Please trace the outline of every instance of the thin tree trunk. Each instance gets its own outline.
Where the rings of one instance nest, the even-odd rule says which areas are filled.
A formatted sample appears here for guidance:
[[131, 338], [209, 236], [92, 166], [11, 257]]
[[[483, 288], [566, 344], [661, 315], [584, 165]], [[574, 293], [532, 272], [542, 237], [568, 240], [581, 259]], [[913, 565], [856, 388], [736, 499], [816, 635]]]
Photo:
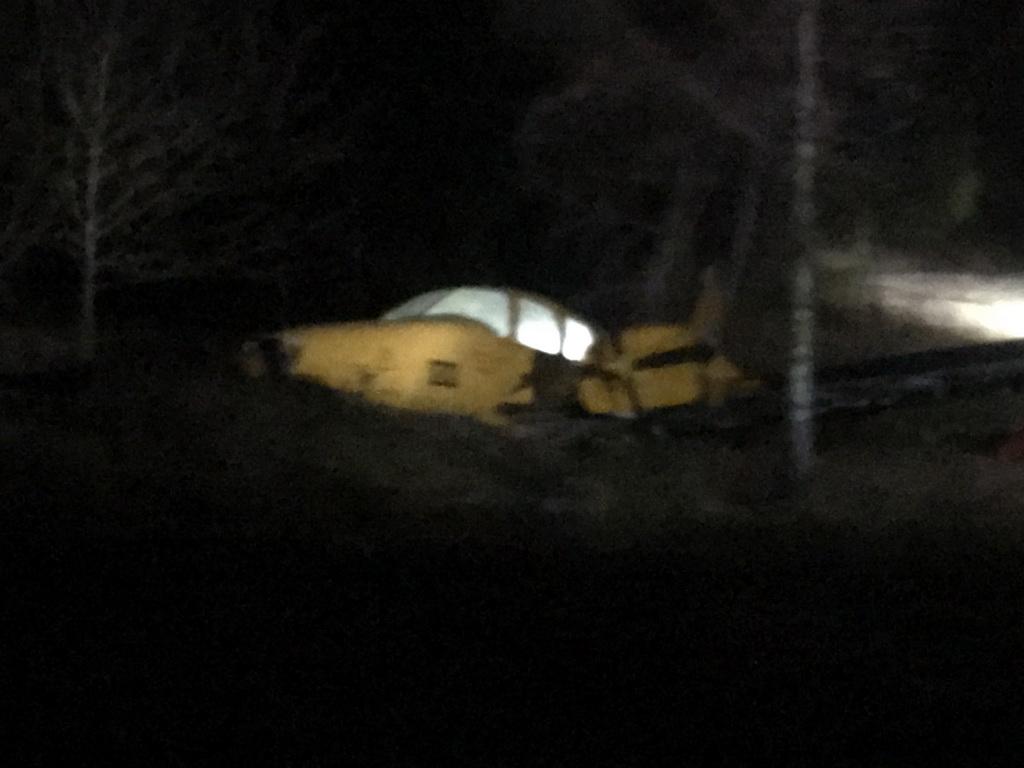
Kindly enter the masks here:
[[100, 58], [95, 77], [95, 90], [90, 103], [83, 108], [89, 110], [89, 119], [85, 129], [86, 151], [85, 186], [82, 210], [83, 216], [82, 280], [79, 355], [80, 361], [85, 363], [94, 359], [96, 353], [97, 335], [96, 301], [99, 249], [101, 236], [100, 225], [99, 195], [102, 176], [102, 164], [107, 130], [107, 93], [109, 70], [109, 53], [105, 52]]
[[640, 309], [641, 317], [633, 319], [645, 322], [685, 323], [689, 318], [702, 288], [702, 270], [697, 262], [699, 255], [693, 252], [693, 234], [696, 223], [694, 197], [690, 190], [692, 182], [690, 178], [691, 166], [680, 161], [672, 197], [659, 228], [654, 251], [643, 273], [643, 305]]
[[728, 263], [719, 265], [721, 273], [719, 280], [722, 305], [720, 316], [715, 318], [705, 333], [705, 341], [718, 349], [722, 348], [724, 341], [723, 319], [731, 316], [744, 279], [747, 263], [754, 244], [754, 236], [760, 212], [762, 189], [766, 162], [762, 153], [753, 155], [746, 172], [730, 245]]
[[814, 255], [816, 244], [815, 176], [817, 159], [816, 117], [818, 97], [819, 54], [818, 23], [820, 0], [801, 0], [797, 34], [799, 72], [796, 96], [796, 135], [793, 204], [794, 223], [799, 248], [792, 276], [792, 356], [789, 381], [789, 410], [791, 466], [798, 490], [811, 471], [815, 457], [814, 412], [814, 364], [815, 298]]
[[96, 278], [97, 272], [98, 234], [95, 219], [95, 193], [91, 191], [94, 183], [90, 180], [87, 187], [85, 210], [87, 218], [84, 224], [81, 278], [82, 282], [81, 293], [79, 357], [81, 362], [89, 362], [95, 357], [97, 337], [96, 300]]
[[96, 296], [97, 261], [99, 248], [98, 207], [100, 164], [102, 154], [100, 142], [97, 137], [91, 137], [89, 142], [84, 201], [83, 240], [81, 279], [82, 279], [81, 296], [80, 336], [79, 355], [81, 362], [89, 362], [94, 358], [96, 350], [97, 325], [95, 305]]

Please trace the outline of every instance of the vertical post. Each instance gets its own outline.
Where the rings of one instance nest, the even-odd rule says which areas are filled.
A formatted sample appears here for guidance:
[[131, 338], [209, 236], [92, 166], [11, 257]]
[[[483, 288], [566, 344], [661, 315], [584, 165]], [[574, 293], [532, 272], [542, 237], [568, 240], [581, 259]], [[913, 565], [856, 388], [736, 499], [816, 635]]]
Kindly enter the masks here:
[[96, 299], [101, 229], [100, 189], [103, 178], [103, 163], [108, 130], [108, 92], [110, 72], [110, 44], [104, 37], [103, 47], [93, 70], [86, 74], [86, 101], [82, 108], [84, 119], [83, 130], [86, 154], [82, 224], [83, 228], [81, 316], [79, 355], [81, 363], [91, 362], [96, 355], [97, 337]]
[[99, 171], [97, 147], [90, 146], [86, 177], [85, 201], [84, 205], [85, 217], [83, 224], [83, 240], [81, 274], [81, 300], [79, 354], [80, 362], [85, 363], [91, 362], [95, 356], [97, 336], [96, 302], [97, 263], [99, 243], [97, 220], [98, 179]]
[[817, 122], [819, 59], [818, 23], [820, 0], [800, 0], [799, 17], [797, 22], [798, 70], [795, 105], [796, 130], [792, 211], [799, 250], [792, 273], [792, 355], [789, 380], [789, 421], [792, 471], [798, 488], [813, 467], [815, 452], [814, 419], [814, 366], [815, 296], [814, 261], [817, 238], [816, 233], [815, 178], [817, 159]]

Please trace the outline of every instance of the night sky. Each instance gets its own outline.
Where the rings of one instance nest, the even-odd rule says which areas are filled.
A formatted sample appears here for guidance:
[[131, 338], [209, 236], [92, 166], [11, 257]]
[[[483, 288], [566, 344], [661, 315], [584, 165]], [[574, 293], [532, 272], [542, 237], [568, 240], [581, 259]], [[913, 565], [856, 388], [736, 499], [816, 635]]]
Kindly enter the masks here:
[[[462, 282], [508, 284], [541, 291], [571, 303], [584, 293], [636, 277], [655, 248], [672, 205], [695, 212], [695, 246], [704, 262], [726, 254], [735, 226], [735, 203], [747, 166], [759, 156], [768, 164], [759, 245], [768, 254], [784, 239], [790, 156], [792, 58], [785, 3], [762, 4], [744, 16], [742, 0], [668, 4], [654, 0], [447, 2], [426, 4], [278, 3], [272, 23], [286, 31], [317, 24], [326, 33], [302, 70], [303, 87], [314, 89], [334, 75], [330, 99], [312, 118], [346, 142], [346, 161], [310, 181], [265, 192], [241, 183], [229, 205], [244, 208], [260, 193], [284, 219], [338, 212], [330, 227], [294, 239], [277, 257], [297, 268], [295, 315], [342, 316], [374, 312], [417, 291]], [[1012, 243], [1021, 232], [1018, 212], [1024, 200], [1024, 151], [1018, 129], [1024, 117], [1023, 13], [1016, 2], [968, 4], [944, 0], [902, 0], [893, 3], [823, 4], [825, 89], [834, 122], [828, 124], [822, 189], [824, 224], [841, 237], [851, 199], [891, 211], [894, 200], [933, 197], [938, 179], [919, 170], [941, 166], [954, 147], [969, 145], [984, 182], [973, 219], [949, 236]], [[187, 247], [203, 247], [200, 232]]]
[[[355, 179], [363, 217], [374, 238], [436, 253], [434, 258], [459, 272], [492, 271], [523, 279], [551, 259], [543, 256], [522, 275], [516, 261], [529, 259], [522, 244], [532, 232], [521, 224], [537, 211], [523, 194], [523, 168], [517, 162], [515, 136], [532, 101], [563, 89], [586, 54], [573, 34], [580, 19], [552, 4], [549, 15], [540, 11], [511, 13], [515, 0], [500, 8], [486, 3], [443, 3], [427, 7], [351, 14], [344, 22], [353, 45], [338, 57], [378, 100], [359, 161], [364, 173]], [[994, 165], [986, 191], [991, 230], [1014, 229], [1006, 198], [1022, 179], [1017, 129], [1023, 111], [1020, 90], [1024, 78], [1020, 10], [1014, 3], [986, 4], [984, 14], [975, 5], [935, 2], [888, 4], [907, 7], [909, 20], [931, 30], [930, 48], [906, 56], [906, 76], [916, 78], [932, 93], [955, 87], [958, 100], [973, 102], [980, 162]], [[685, 3], [671, 14], [662, 3], [624, 2], [631, 25], [684, 46], [712, 48], [718, 33], [710, 22], [713, 4]], [[848, 122], [862, 133], [881, 132], [901, 115], [885, 114], [902, 106], [881, 89], [862, 93], [863, 103], [854, 104]], [[895, 157], [929, 138], [922, 132], [949, 130], [939, 122], [944, 112], [929, 116], [926, 102], [905, 134], [889, 138], [888, 150]], [[475, 260], [451, 265], [449, 260], [470, 250], [475, 238], [487, 241]], [[865, 23], [870, 28], [876, 3], [863, 3]], [[735, 80], [730, 85], [741, 91], [745, 84]], [[826, 36], [826, 60], [831, 56]]]
[[[610, 17], [614, 3], [539, 5], [509, 0], [503, 3], [449, 3], [348, 17], [354, 46], [342, 57], [379, 98], [356, 181], [362, 216], [375, 247], [400, 259], [409, 254], [424, 285], [499, 280], [570, 297], [594, 277], [590, 268], [604, 256], [548, 235], [564, 211], [542, 196], [524, 194], [532, 181], [517, 152], [516, 136], [533, 101], [563, 91], [579, 78], [580, 66], [616, 31], [603, 28], [598, 8]], [[1018, 126], [1024, 117], [1021, 9], [1014, 3], [971, 5], [934, 0], [930, 2], [862, 3], [849, 13], [865, 31], [860, 35], [830, 32], [829, 2], [825, 5], [825, 87], [866, 74], [838, 98], [846, 114], [837, 145], [850, 166], [868, 168], [876, 184], [880, 166], [899, 179], [920, 164], [920, 149], [935, 137], [957, 131], [969, 132], [986, 182], [969, 236], [1007, 242], [1021, 232], [1018, 216], [1024, 172]], [[710, 59], [734, 47], [735, 38], [716, 21], [714, 3], [665, 4], [632, 0], [618, 7], [628, 25], [681, 52], [708, 50]], [[851, 57], [851, 39], [859, 46], [863, 37], [882, 40], [872, 56], [892, 45], [889, 70]], [[729, 241], [732, 220], [705, 226], [704, 242]], [[741, 101], [751, 85], [735, 77], [713, 85]], [[711, 114], [712, 143], [726, 143], [732, 139]], [[904, 39], [884, 37], [884, 27], [895, 20], [908, 30]], [[776, 191], [786, 192], [785, 165], [782, 161]], [[593, 163], [604, 162], [603, 147], [594, 147]], [[912, 85], [921, 96], [911, 103], [904, 94]], [[732, 214], [728, 204], [718, 207], [719, 216]], [[667, 109], [654, 97], [651, 110]], [[617, 137], [627, 145], [637, 133]], [[729, 187], [711, 192], [729, 198]], [[757, 30], [740, 30], [742, 35], [757, 36]]]

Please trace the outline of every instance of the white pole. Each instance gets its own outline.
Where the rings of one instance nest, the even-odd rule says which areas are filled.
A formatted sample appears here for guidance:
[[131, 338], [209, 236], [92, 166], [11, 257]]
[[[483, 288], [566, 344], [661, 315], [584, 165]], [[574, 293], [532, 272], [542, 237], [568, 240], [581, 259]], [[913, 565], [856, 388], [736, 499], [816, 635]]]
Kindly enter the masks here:
[[791, 456], [794, 479], [799, 483], [807, 477], [813, 466], [815, 453], [814, 434], [814, 304], [815, 300], [814, 257], [816, 238], [815, 176], [817, 161], [817, 122], [819, 59], [818, 23], [820, 0], [801, 0], [797, 29], [798, 70], [795, 105], [796, 130], [793, 202], [793, 217], [799, 249], [792, 277], [792, 354], [789, 383], [789, 404]]

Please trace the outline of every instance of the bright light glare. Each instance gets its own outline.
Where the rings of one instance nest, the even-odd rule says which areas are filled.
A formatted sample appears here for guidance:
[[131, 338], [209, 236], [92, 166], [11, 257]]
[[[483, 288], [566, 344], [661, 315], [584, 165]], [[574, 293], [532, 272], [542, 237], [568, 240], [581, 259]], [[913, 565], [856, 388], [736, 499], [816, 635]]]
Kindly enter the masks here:
[[595, 339], [593, 332], [584, 324], [572, 318], [566, 318], [565, 338], [562, 348], [562, 355], [567, 359], [574, 362], [579, 362], [585, 359]]
[[965, 325], [976, 327], [984, 331], [993, 338], [1001, 338], [1008, 339], [1024, 337], [1024, 300], [999, 300], [990, 304], [958, 303], [955, 309]]
[[1024, 300], [1018, 297], [1024, 295], [1024, 275], [995, 277], [952, 273], [885, 274], [871, 281], [867, 290], [873, 297], [873, 302], [886, 313], [935, 327], [950, 328], [978, 338], [991, 340], [1024, 338]]
[[560, 336], [557, 324], [540, 319], [532, 319], [521, 320], [517, 328], [516, 339], [522, 344], [533, 349], [549, 354], [558, 354], [560, 345]]
[[562, 342], [560, 328], [557, 318], [552, 308], [528, 298], [522, 298], [519, 303], [519, 314], [515, 337], [518, 342], [529, 347], [548, 354], [559, 354]]

